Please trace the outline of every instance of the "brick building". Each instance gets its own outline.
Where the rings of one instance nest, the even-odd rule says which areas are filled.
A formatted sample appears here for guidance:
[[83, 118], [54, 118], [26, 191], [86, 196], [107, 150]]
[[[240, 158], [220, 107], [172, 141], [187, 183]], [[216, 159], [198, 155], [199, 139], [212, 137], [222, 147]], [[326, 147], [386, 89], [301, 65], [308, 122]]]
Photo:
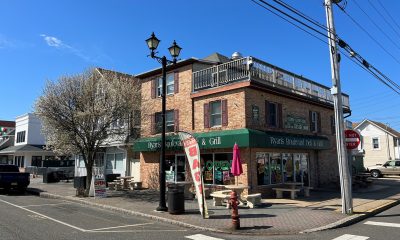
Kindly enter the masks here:
[[[167, 77], [167, 114], [166, 118], [167, 132], [166, 156], [167, 162], [167, 181], [186, 181], [189, 176], [181, 143], [174, 132], [185, 131], [193, 133], [199, 142], [203, 164], [203, 173], [205, 184], [214, 185], [232, 184], [235, 180], [229, 173], [232, 157], [232, 149], [235, 142], [239, 145], [244, 173], [238, 178], [239, 182], [250, 186], [249, 192], [260, 192], [268, 194], [272, 187], [287, 181], [302, 182], [306, 185], [315, 187], [337, 181], [338, 173], [336, 148], [334, 131], [333, 102], [329, 88], [253, 57], [243, 57], [235, 53], [231, 59], [216, 53], [204, 59], [187, 59], [169, 67]], [[160, 152], [161, 72], [160, 68], [135, 76], [142, 80], [142, 125], [141, 138], [134, 145], [134, 151], [140, 152], [141, 176], [145, 187], [157, 187]], [[344, 111], [349, 112], [349, 97], [343, 94]]]

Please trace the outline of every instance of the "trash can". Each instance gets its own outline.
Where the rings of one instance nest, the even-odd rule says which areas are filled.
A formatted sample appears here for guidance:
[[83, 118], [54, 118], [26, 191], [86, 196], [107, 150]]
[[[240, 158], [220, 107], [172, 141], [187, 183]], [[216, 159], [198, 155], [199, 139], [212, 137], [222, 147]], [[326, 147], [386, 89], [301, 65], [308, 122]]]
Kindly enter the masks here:
[[82, 176], [80, 177], [74, 177], [74, 188], [81, 188], [85, 189], [86, 187], [86, 176]]
[[57, 177], [57, 172], [54, 171], [50, 169], [46, 169], [46, 171], [44, 171], [43, 176], [43, 183], [50, 183], [59, 182], [58, 175]]
[[184, 201], [184, 186], [175, 184], [172, 184], [168, 186], [168, 212], [171, 214], [180, 214], [185, 212]]

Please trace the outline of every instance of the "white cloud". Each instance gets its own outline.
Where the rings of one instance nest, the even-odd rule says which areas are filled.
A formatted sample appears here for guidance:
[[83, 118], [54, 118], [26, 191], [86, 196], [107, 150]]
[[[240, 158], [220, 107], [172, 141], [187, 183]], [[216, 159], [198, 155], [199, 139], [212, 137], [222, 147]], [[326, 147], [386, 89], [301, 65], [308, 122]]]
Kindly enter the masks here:
[[43, 37], [46, 42], [49, 46], [58, 48], [61, 47], [70, 47], [66, 45], [61, 41], [61, 40], [57, 38], [52, 36], [48, 36], [44, 34], [42, 34], [39, 36]]
[[39, 36], [43, 37], [44, 41], [46, 42], [48, 46], [53, 47], [60, 49], [66, 49], [73, 54], [79, 57], [88, 62], [94, 62], [94, 60], [88, 56], [87, 56], [78, 49], [75, 48], [65, 43], [59, 39], [53, 36], [49, 36], [45, 34], [42, 34]]

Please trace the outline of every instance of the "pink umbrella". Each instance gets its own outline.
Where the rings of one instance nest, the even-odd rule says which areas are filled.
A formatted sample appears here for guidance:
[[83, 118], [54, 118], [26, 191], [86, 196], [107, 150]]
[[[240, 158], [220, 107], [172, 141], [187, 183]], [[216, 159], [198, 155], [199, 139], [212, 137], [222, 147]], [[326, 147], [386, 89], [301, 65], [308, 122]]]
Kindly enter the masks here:
[[[242, 174], [243, 172], [242, 165], [240, 159], [240, 153], [238, 145], [235, 143], [233, 150], [233, 156], [231, 168], [231, 173], [236, 177]], [[237, 178], [236, 180], [236, 184], [238, 184]]]

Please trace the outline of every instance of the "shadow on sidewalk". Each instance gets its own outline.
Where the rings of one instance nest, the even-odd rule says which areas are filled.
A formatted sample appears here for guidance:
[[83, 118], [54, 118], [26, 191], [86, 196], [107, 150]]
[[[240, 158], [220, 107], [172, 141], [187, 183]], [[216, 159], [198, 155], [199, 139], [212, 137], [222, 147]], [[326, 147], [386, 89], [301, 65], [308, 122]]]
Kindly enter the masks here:
[[[239, 215], [241, 219], [248, 218], [265, 218], [276, 217], [276, 215], [266, 214], [240, 214], [240, 212], [239, 211]], [[227, 214], [223, 215], [210, 215], [210, 219], [231, 219], [231, 215]]]

